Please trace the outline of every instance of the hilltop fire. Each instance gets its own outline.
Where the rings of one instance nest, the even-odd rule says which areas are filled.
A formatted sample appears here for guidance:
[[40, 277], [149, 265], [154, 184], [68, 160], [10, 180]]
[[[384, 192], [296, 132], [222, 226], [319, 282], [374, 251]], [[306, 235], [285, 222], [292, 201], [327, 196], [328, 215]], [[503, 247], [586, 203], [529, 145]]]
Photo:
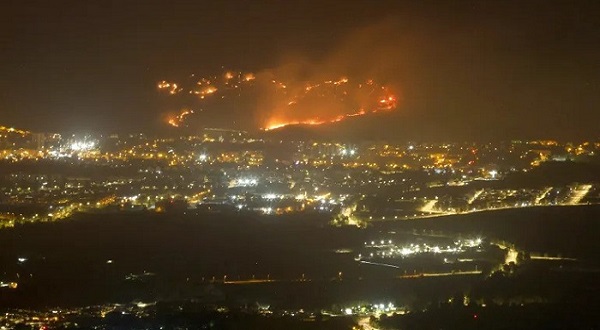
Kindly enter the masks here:
[[[186, 82], [168, 82], [164, 80], [158, 83], [158, 91], [164, 91], [169, 95], [185, 101], [194, 106], [209, 106], [217, 109], [225, 102], [234, 102], [236, 110], [250, 107], [248, 113], [252, 114], [261, 130], [271, 130], [291, 125], [318, 125], [339, 122], [352, 117], [357, 117], [385, 111], [394, 111], [398, 103], [398, 97], [390, 87], [381, 84], [372, 79], [356, 80], [344, 76], [334, 79], [315, 81], [288, 79], [281, 80], [272, 73], [248, 73], [228, 71], [220, 75], [199, 78], [192, 74]], [[167, 117], [167, 123], [174, 127], [188, 126], [186, 122], [194, 111], [184, 109], [177, 115]], [[256, 101], [243, 102], [242, 99]]]
[[279, 122], [276, 120], [269, 122], [266, 127], [262, 129], [266, 131], [273, 130], [292, 125], [320, 125], [322, 124], [339, 122], [348, 118], [352, 117], [356, 117], [365, 115], [369, 113], [375, 113], [379, 111], [390, 111], [396, 109], [396, 97], [392, 95], [379, 100], [379, 107], [373, 109], [368, 112], [361, 108], [358, 112], [348, 114], [340, 115], [336, 117], [328, 119], [322, 119], [318, 118], [299, 121]]
[[175, 127], [180, 127], [181, 124], [185, 122], [185, 117], [189, 115], [194, 113], [194, 111], [193, 110], [183, 109], [179, 114], [173, 117], [171, 117], [167, 118], [167, 123], [172, 126]]

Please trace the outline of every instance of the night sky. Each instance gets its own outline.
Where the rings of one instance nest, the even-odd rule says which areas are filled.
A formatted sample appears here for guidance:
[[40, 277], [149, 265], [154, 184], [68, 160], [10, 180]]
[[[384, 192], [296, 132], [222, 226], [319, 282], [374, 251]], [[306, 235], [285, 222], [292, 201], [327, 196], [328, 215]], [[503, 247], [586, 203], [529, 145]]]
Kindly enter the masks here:
[[[281, 67], [296, 62], [310, 63], [312, 70], [369, 74], [397, 87], [403, 98], [395, 112], [353, 123], [364, 128], [385, 131], [400, 138], [427, 139], [460, 139], [537, 137], [567, 139], [599, 138], [600, 131], [600, 1], [485, 1], [448, 3], [441, 1], [35, 1], [4, 1], [0, 2], [0, 124], [38, 131], [89, 132], [159, 131], [165, 128], [160, 117], [170, 106], [157, 92], [155, 83], [163, 79], [221, 72], [222, 67], [255, 72]], [[232, 116], [208, 108], [207, 126], [211, 117]]]

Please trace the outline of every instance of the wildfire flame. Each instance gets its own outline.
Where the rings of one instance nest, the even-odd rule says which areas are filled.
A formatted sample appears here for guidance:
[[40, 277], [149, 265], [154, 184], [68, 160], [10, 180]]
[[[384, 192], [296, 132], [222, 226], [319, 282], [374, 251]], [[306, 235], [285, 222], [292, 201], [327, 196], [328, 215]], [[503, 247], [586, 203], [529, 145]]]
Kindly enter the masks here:
[[183, 109], [178, 115], [171, 117], [167, 118], [167, 123], [172, 126], [177, 128], [181, 126], [185, 121], [185, 117], [189, 115], [194, 113], [194, 111], [193, 110]]
[[285, 122], [274, 120], [269, 122], [266, 127], [263, 128], [263, 130], [267, 131], [279, 129], [287, 126], [300, 125], [320, 125], [328, 123], [334, 123], [342, 121], [348, 118], [362, 116], [366, 115], [369, 113], [376, 113], [380, 111], [390, 111], [396, 109], [396, 97], [392, 95], [380, 100], [380, 107], [372, 110], [368, 112], [362, 109], [354, 113], [339, 115], [333, 118], [327, 119], [321, 119], [317, 118], [304, 120], [300, 121], [289, 121]]
[[[393, 111], [397, 108], [398, 99], [388, 86], [381, 85], [373, 79], [361, 80], [353, 80], [343, 76], [337, 79], [329, 79], [321, 81], [306, 81], [280, 80], [274, 75], [270, 75], [227, 71], [223, 74], [199, 79], [192, 75], [193, 81], [189, 83], [179, 83], [163, 80], [158, 83], [158, 89], [176, 97], [181, 92], [195, 97], [194, 103], [205, 102], [210, 99], [222, 99], [226, 96], [238, 97], [247, 91], [253, 90], [261, 95], [265, 94], [268, 101], [265, 105], [260, 105], [263, 117], [261, 128], [266, 131], [293, 125], [318, 125], [339, 122], [349, 118], [362, 116], [384, 111]], [[182, 109], [179, 114], [167, 117], [167, 123], [174, 127], [181, 127], [194, 111], [187, 109]], [[255, 89], [245, 88], [253, 85]]]

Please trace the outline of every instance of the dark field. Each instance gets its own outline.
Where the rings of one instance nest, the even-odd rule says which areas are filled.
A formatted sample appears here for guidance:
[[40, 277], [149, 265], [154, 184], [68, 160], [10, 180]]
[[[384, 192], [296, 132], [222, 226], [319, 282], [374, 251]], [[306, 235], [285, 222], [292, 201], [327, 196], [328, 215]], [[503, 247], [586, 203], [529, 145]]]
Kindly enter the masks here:
[[[146, 213], [116, 214], [79, 214], [72, 221], [27, 225], [0, 231], [0, 263], [4, 280], [11, 280], [18, 273], [19, 289], [0, 291], [1, 307], [76, 305], [138, 300], [168, 300], [198, 298], [208, 301], [228, 300], [238, 302], [262, 300], [283, 305], [299, 306], [303, 304], [326, 305], [349, 301], [372, 301], [394, 299], [400, 303], [405, 302], [400, 297], [412, 297], [411, 303], [415, 303], [414, 297], [447, 296], [483, 279], [479, 276], [456, 276], [426, 279], [396, 279], [401, 270], [359, 264], [354, 258], [366, 240], [386, 238], [407, 242], [447, 234], [476, 235], [515, 243], [519, 249], [578, 258], [588, 274], [598, 266], [593, 257], [600, 252], [596, 237], [599, 232], [600, 207], [594, 206], [575, 207], [546, 207], [481, 213], [417, 220], [378, 223], [366, 229], [327, 227], [318, 220], [274, 218], [268, 224], [246, 216], [206, 215], [202, 216], [160, 215]], [[269, 279], [277, 282], [257, 284], [222, 284], [225, 275], [227, 280]], [[406, 268], [426, 272], [422, 265], [407, 263]], [[18, 258], [28, 258], [25, 262], [18, 263]], [[342, 248], [346, 253], [334, 253]], [[562, 277], [555, 281], [569, 280]]]

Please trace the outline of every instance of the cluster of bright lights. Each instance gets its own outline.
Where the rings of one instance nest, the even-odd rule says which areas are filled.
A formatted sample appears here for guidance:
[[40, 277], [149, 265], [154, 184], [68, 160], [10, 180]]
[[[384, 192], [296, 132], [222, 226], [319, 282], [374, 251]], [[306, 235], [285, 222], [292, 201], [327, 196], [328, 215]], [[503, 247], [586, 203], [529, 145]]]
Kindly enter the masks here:
[[[481, 238], [473, 238], [475, 239], [459, 240], [455, 241], [453, 245], [443, 246], [435, 245], [434, 247], [427, 244], [416, 244], [412, 243], [408, 245], [400, 246], [393, 244], [392, 240], [385, 240], [366, 242], [364, 244], [366, 248], [376, 249], [367, 256], [371, 258], [376, 257], [384, 258], [405, 257], [423, 253], [432, 253], [436, 254], [445, 253], [462, 253], [468, 248], [475, 248], [480, 246], [483, 242]], [[360, 260], [364, 259], [363, 255], [360, 253], [357, 259]]]
[[463, 240], [459, 240], [454, 244], [461, 244], [467, 247], [476, 247], [481, 245], [483, 241], [482, 240], [481, 238], [476, 238], [474, 239], [469, 239], [462, 241]]
[[286, 196], [282, 195], [279, 195], [274, 193], [267, 193], [262, 195], [263, 199], [269, 200], [282, 199]]
[[254, 178], [241, 178], [237, 180], [236, 181], [236, 186], [242, 187], [257, 186], [258, 184], [258, 180]]
[[340, 152], [342, 156], [348, 156], [346, 155], [354, 156], [356, 154], [356, 150], [352, 149], [348, 150], [349, 149], [342, 149]]
[[96, 143], [92, 141], [75, 141], [70, 145], [70, 149], [76, 152], [90, 151], [96, 147]]
[[0, 132], [16, 133], [17, 134], [22, 135], [26, 135], [31, 134], [31, 132], [17, 129], [10, 127], [0, 126]]
[[388, 313], [397, 311], [399, 309], [392, 303], [390, 302], [386, 304], [382, 303], [371, 304], [363, 305], [351, 306], [347, 307], [342, 310], [343, 314], [348, 315], [358, 315], [377, 314]]
[[378, 241], [364, 242], [365, 247], [381, 248], [393, 246], [392, 243], [393, 243], [392, 240], [382, 240]]
[[18, 287], [18, 283], [16, 282], [4, 282], [0, 281], [0, 288], [5, 288], [16, 289]]
[[122, 198], [123, 201], [126, 202], [134, 202], [138, 200], [140, 196], [139, 193], [138, 195], [128, 196]]
[[273, 208], [271, 207], [264, 207], [260, 208], [260, 211], [264, 214], [272, 214], [273, 212]]

